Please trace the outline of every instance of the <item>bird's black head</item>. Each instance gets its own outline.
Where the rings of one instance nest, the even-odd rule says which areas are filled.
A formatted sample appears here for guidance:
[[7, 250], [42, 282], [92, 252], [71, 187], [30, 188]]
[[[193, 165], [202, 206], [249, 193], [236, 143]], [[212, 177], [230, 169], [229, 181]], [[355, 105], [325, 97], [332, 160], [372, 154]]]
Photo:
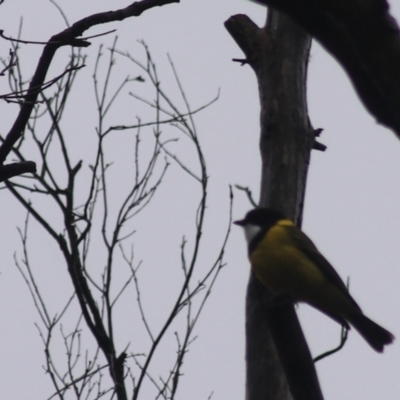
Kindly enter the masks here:
[[248, 245], [249, 254], [256, 247], [258, 243], [269, 229], [273, 226], [280, 220], [286, 218], [280, 212], [267, 208], [257, 208], [248, 212], [243, 220], [234, 221], [235, 224], [241, 226], [244, 230], [245, 235]]
[[257, 208], [248, 212], [243, 220], [234, 221], [234, 224], [244, 227], [248, 225], [252, 225], [257, 226], [263, 228], [271, 227], [278, 221], [285, 218], [283, 214], [278, 211], [272, 209], [266, 208]]

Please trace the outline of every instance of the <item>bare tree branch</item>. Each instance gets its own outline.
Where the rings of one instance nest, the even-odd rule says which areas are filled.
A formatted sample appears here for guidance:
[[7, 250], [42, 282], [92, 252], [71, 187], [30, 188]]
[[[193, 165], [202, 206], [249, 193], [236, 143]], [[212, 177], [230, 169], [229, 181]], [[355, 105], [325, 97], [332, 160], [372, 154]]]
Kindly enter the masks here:
[[133, 3], [128, 7], [118, 10], [95, 14], [85, 18], [75, 23], [70, 27], [63, 31], [53, 36], [45, 46], [34, 74], [26, 94], [24, 97], [20, 111], [12, 127], [6, 136], [0, 147], [0, 165], [3, 165], [12, 148], [22, 135], [31, 114], [39, 93], [43, 90], [43, 86], [47, 73], [56, 52], [61, 46], [86, 47], [91, 44], [85, 39], [79, 38], [85, 31], [93, 26], [114, 21], [120, 21], [127, 18], [135, 16], [139, 16], [145, 11], [154, 7], [179, 2], [179, 0], [141, 0], [143, 1]]
[[[41, 101], [35, 105], [23, 142], [11, 150], [20, 162], [26, 162], [24, 153], [36, 147], [39, 154], [39, 169], [29, 177], [22, 177], [15, 181], [5, 180], [6, 186], [34, 218], [51, 236], [61, 250], [74, 290], [74, 295], [70, 297], [58, 315], [50, 315], [28, 257], [28, 223], [21, 235], [24, 252], [22, 262], [15, 260], [30, 291], [42, 323], [37, 325], [44, 345], [46, 361], [44, 368], [49, 375], [55, 391], [50, 397], [63, 399], [71, 391], [76, 398], [96, 399], [106, 396], [124, 400], [128, 398], [127, 377], [132, 379], [132, 399], [138, 399], [143, 393], [143, 382], [150, 381], [156, 389], [156, 397], [173, 399], [177, 393], [187, 351], [194, 339], [194, 329], [216, 279], [224, 264], [224, 251], [230, 231], [231, 215], [221, 249], [216, 259], [196, 283], [192, 283], [199, 254], [206, 205], [208, 176], [204, 158], [192, 115], [205, 106], [192, 111], [172, 62], [171, 63], [185, 107], [184, 111], [180, 110], [160, 85], [155, 64], [145, 45], [146, 72], [157, 99], [149, 106], [155, 113], [152, 134], [144, 137], [152, 143], [152, 151], [144, 157], [140, 145], [142, 138], [140, 118], [136, 133], [132, 137], [133, 145], [130, 177], [118, 201], [110, 190], [112, 165], [108, 157], [106, 142], [115, 131], [105, 128], [104, 120], [125, 88], [132, 80], [125, 78], [113, 89], [111, 83], [116, 52], [116, 40], [109, 52], [108, 67], [100, 80], [102, 46], [99, 50], [93, 78], [98, 116], [98, 124], [94, 132], [97, 142], [83, 199], [75, 187], [87, 163], [82, 161], [74, 162], [67, 133], [62, 129], [61, 121], [77, 71], [71, 69], [55, 84], [56, 92], [49, 97], [44, 93], [40, 94]], [[124, 245], [137, 229], [133, 222], [135, 216], [149, 204], [163, 181], [171, 159], [192, 178], [196, 176], [196, 182], [200, 187], [200, 202], [196, 205], [195, 232], [190, 256], [183, 242], [181, 249], [183, 279], [172, 308], [168, 311], [161, 328], [157, 330], [151, 327], [139, 286], [139, 263], [124, 251]], [[115, 311], [131, 284], [134, 288], [143, 325], [151, 340], [148, 354], [127, 352], [131, 344], [125, 344], [122, 351], [118, 349], [116, 338], [119, 327], [115, 320]], [[157, 369], [154, 357], [167, 333], [175, 335], [177, 350], [176, 357], [167, 373], [156, 379], [153, 370]], [[180, 136], [187, 140], [197, 156], [197, 165], [189, 168], [170, 147]], [[96, 245], [100, 241], [105, 252], [104, 267], [100, 273], [93, 273], [90, 268], [89, 249], [93, 246], [91, 237], [95, 235]], [[55, 327], [59, 327], [65, 354], [65, 365], [59, 365], [52, 352]], [[66, 311], [79, 305], [79, 314], [73, 329], [66, 329], [62, 323]], [[51, 200], [56, 206], [62, 221], [61, 227], [54, 223], [54, 219], [41, 204], [44, 198]], [[122, 258], [129, 267], [129, 274], [122, 283], [116, 283], [117, 262]], [[82, 334], [89, 331], [97, 349], [90, 354], [84, 347]], [[38, 117], [47, 117], [51, 122], [47, 132], [39, 132], [36, 123]], [[185, 322], [181, 331], [169, 332], [178, 315]], [[171, 130], [178, 133], [172, 138], [165, 138], [160, 128], [168, 124]], [[18, 73], [14, 76], [13, 87], [21, 87], [22, 76]], [[132, 374], [132, 363], [140, 368], [136, 377]], [[79, 52], [71, 58], [71, 64], [80, 56]], [[102, 375], [107, 368], [109, 379]], [[60, 155], [54, 160], [54, 152]], [[98, 232], [93, 228], [101, 226]]]

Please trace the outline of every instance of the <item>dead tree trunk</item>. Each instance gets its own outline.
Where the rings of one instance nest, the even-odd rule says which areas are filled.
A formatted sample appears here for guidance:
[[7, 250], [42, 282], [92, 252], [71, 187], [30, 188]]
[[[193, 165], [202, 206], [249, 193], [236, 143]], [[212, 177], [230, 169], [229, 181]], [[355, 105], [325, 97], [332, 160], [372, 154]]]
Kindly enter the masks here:
[[[315, 142], [315, 133], [309, 122], [306, 99], [306, 83], [307, 67], [311, 38], [288, 17], [275, 11], [269, 11], [266, 26], [262, 28], [257, 27], [246, 15], [235, 15], [226, 22], [226, 27], [245, 54], [247, 63], [252, 67], [257, 76], [261, 106], [261, 127], [260, 146], [262, 161], [262, 172], [260, 205], [277, 209], [293, 219], [300, 227], [310, 154], [313, 148], [323, 149], [323, 146]], [[312, 359], [297, 318], [293, 304], [284, 304], [271, 307], [269, 291], [260, 284], [252, 273], [249, 282], [246, 303], [246, 355], [247, 367], [246, 400], [286, 400], [290, 399], [303, 400], [319, 400], [323, 398]]]

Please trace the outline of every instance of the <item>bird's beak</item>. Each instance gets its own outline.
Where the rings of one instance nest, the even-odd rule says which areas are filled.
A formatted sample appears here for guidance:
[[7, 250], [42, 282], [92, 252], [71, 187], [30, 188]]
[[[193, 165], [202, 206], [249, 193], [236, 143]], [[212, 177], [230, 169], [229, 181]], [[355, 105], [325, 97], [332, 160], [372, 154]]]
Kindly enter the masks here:
[[246, 224], [245, 220], [236, 220], [238, 221], [234, 221], [233, 223], [239, 226], [243, 226], [242, 227]]

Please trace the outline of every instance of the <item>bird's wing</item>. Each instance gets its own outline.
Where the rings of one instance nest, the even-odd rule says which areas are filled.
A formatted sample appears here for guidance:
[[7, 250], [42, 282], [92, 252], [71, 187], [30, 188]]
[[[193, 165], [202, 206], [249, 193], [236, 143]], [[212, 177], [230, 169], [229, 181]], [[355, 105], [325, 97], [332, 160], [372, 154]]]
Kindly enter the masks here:
[[294, 242], [297, 247], [301, 249], [306, 256], [314, 263], [315, 263], [322, 272], [327, 278], [331, 282], [346, 293], [352, 300], [358, 309], [360, 308], [356, 303], [351, 297], [346, 286], [336, 271], [326, 258], [319, 252], [317, 248], [311, 240], [301, 231], [297, 228], [293, 226], [294, 227], [286, 227], [288, 234]]

